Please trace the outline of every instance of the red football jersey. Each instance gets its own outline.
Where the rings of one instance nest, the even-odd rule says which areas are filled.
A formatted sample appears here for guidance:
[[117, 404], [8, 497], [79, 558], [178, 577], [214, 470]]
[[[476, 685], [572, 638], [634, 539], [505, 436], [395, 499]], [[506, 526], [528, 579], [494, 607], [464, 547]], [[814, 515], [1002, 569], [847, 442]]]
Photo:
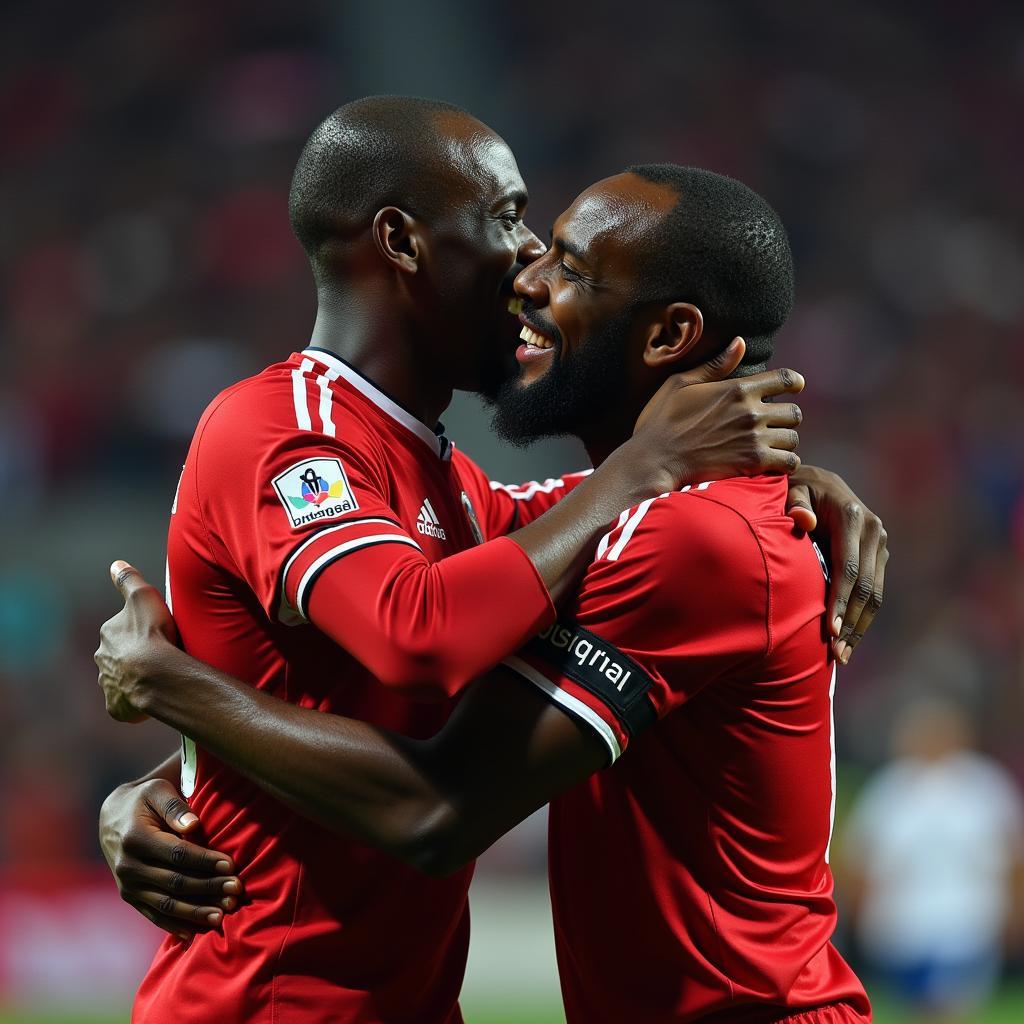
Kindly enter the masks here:
[[[459, 688], [554, 619], [549, 597], [531, 562], [513, 541], [478, 542], [534, 519], [582, 477], [512, 488], [492, 486], [478, 467], [346, 364], [329, 353], [309, 349], [218, 395], [199, 422], [176, 494], [168, 541], [168, 594], [185, 648], [198, 658], [290, 702], [367, 721], [412, 736], [429, 736], [443, 726]], [[181, 784], [205, 830], [199, 841], [233, 856], [245, 883], [245, 904], [224, 919], [223, 932], [200, 935], [187, 947], [165, 939], [140, 989], [132, 1016], [140, 1024], [277, 1024], [331, 1022], [443, 1024], [460, 1021], [457, 1003], [468, 943], [468, 868], [447, 879], [430, 878], [365, 845], [342, 838], [300, 817], [186, 739]], [[409, 693], [432, 688], [434, 701], [416, 703]]]
[[759, 1024], [815, 1007], [834, 1005], [839, 1020], [865, 1021], [871, 1011], [862, 986], [830, 941], [837, 920], [828, 857], [835, 795], [832, 701], [836, 674], [823, 626], [825, 585], [823, 562], [809, 539], [797, 536], [785, 511], [787, 479], [768, 476], [703, 484], [642, 503], [624, 514], [600, 544], [573, 609], [507, 662], [598, 733], [618, 762], [552, 803], [550, 822], [550, 879], [560, 974], [569, 1024], [658, 1024], [710, 1020]]

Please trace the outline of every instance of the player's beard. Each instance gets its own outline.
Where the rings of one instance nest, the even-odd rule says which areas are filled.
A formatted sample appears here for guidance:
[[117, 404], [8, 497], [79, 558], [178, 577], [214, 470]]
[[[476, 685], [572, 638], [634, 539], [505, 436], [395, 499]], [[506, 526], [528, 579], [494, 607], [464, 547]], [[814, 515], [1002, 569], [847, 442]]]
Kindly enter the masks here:
[[626, 341], [635, 313], [634, 308], [628, 308], [609, 321], [597, 332], [585, 339], [574, 352], [561, 359], [562, 341], [558, 335], [550, 369], [541, 377], [529, 385], [522, 385], [517, 376], [504, 382], [494, 402], [495, 410], [492, 425], [499, 437], [517, 446], [524, 447], [543, 437], [566, 435], [582, 435], [613, 416], [624, 398], [627, 375]]

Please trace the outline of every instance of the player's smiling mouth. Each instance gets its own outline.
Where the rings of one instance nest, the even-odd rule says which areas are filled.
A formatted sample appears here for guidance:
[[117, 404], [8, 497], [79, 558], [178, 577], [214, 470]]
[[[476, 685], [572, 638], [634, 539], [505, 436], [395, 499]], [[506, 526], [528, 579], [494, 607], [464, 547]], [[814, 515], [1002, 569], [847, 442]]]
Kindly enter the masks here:
[[[543, 358], [553, 352], [557, 346], [555, 341], [545, 333], [537, 329], [526, 317], [522, 312], [522, 300], [517, 311], [518, 318], [522, 325], [519, 338], [526, 343], [518, 348], [516, 354], [517, 360], [522, 364]], [[510, 300], [509, 311], [513, 313], [513, 304]]]

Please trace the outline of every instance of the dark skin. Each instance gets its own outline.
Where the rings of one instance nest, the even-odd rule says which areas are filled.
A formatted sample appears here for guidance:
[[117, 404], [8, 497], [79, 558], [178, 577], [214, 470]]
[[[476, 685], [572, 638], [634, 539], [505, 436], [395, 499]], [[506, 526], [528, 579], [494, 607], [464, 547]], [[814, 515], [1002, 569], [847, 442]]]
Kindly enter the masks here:
[[[452, 112], [436, 121], [446, 176], [439, 216], [427, 220], [397, 206], [381, 207], [366, 224], [341, 224], [315, 269], [319, 309], [310, 342], [342, 356], [423, 421], [433, 427], [456, 387], [474, 390], [482, 385], [488, 348], [479, 339], [505, 338], [511, 350], [518, 325], [507, 312], [503, 285], [513, 269], [536, 260], [546, 248], [522, 221], [528, 196], [513, 155], [502, 139], [475, 118]], [[767, 399], [802, 389], [802, 377], [788, 369], [761, 374], [740, 391], [726, 380], [742, 356], [742, 340], [706, 365], [672, 379], [652, 402], [649, 414], [636, 436], [555, 509], [511, 536], [530, 557], [554, 600], [565, 597], [605, 524], [623, 508], [687, 481], [766, 471], [791, 472], [799, 466], [793, 430], [801, 418], [797, 405], [773, 407], [771, 423], [764, 414]], [[162, 927], [183, 934], [219, 924], [223, 911], [233, 909], [240, 887], [231, 858], [217, 853], [212, 862], [203, 852], [166, 831], [183, 836], [197, 828], [194, 816], [181, 816], [180, 796], [167, 792], [178, 771], [173, 756], [141, 779], [118, 788], [105, 800], [100, 823], [100, 843], [124, 899]], [[806, 486], [794, 484], [793, 518], [809, 529], [814, 519]], [[703, 414], [709, 405], [719, 412], [713, 421]]]
[[[453, 389], [479, 387], [479, 339], [500, 331], [503, 281], [515, 264], [528, 264], [544, 253], [544, 246], [522, 221], [528, 193], [508, 145], [483, 124], [464, 114], [447, 114], [438, 122], [448, 169], [442, 213], [429, 222], [391, 205], [377, 211], [368, 230], [347, 232], [347, 241], [332, 248], [331, 275], [318, 274], [318, 312], [311, 343], [341, 355], [431, 428], [451, 400]], [[510, 535], [532, 560], [555, 602], [566, 595], [605, 524], [624, 507], [690, 480], [729, 475], [744, 461], [748, 472], [796, 470], [798, 407], [780, 404], [771, 422], [758, 423], [759, 436], [752, 451], [748, 415], [768, 397], [802, 389], [800, 375], [784, 369], [759, 376], [742, 396], [723, 384], [711, 396], [673, 386], [655, 398], [642, 426], [603, 467], [548, 514]], [[685, 379], [686, 385], [721, 379], [731, 372], [731, 362], [719, 362]], [[709, 401], [720, 408], [709, 437], [694, 427]], [[725, 434], [736, 446], [721, 443]]]
[[[429, 741], [414, 741], [367, 724], [297, 708], [259, 692], [188, 657], [167, 640], [174, 626], [160, 596], [128, 565], [116, 562], [112, 574], [126, 600], [125, 610], [105, 625], [97, 660], [109, 712], [118, 719], [147, 713], [181, 730], [305, 816], [385, 850], [430, 873], [451, 873], [532, 811], [603, 766], [608, 755], [598, 740], [514, 673], [499, 666], [471, 688], [444, 729]], [[554, 323], [565, 347], [529, 361], [520, 383], [526, 388], [544, 372], [544, 360], [563, 358], [627, 303], [636, 270], [632, 254], [663, 213], [668, 197], [645, 194], [655, 187], [631, 175], [621, 175], [591, 187], [555, 224], [553, 248], [519, 275], [515, 290], [531, 299], [537, 313], [530, 323], [538, 332]], [[705, 328], [699, 308], [683, 301], [643, 311], [634, 319], [628, 341], [630, 377], [619, 421], [627, 437], [634, 413], [671, 371], [700, 360], [722, 344]], [[603, 430], [583, 437], [596, 464], [612, 450], [618, 438]], [[871, 622], [850, 603], [861, 631]]]
[[[493, 131], [469, 116], [453, 114], [439, 120], [445, 168], [451, 169], [441, 214], [427, 221], [395, 206], [379, 209], [368, 224], [342, 224], [315, 270], [318, 306], [311, 342], [339, 354], [428, 424], [433, 426], [457, 387], [473, 390], [482, 384], [486, 348], [480, 338], [504, 338], [511, 351], [518, 326], [509, 314], [503, 285], [512, 270], [541, 256], [546, 248], [523, 222], [527, 191], [509, 148]], [[791, 403], [788, 422], [768, 421], [766, 398], [802, 389], [803, 379], [791, 371], [764, 373], [739, 390], [726, 380], [743, 354], [739, 338], [733, 347], [696, 370], [674, 377], [651, 403], [651, 413], [631, 446], [612, 456], [595, 476], [545, 516], [512, 535], [536, 565], [554, 600], [566, 595], [605, 524], [622, 509], [684, 481], [771, 470], [787, 472], [799, 466], [792, 430], [800, 421], [800, 409]], [[100, 845], [124, 899], [161, 927], [184, 936], [219, 924], [223, 911], [232, 909], [242, 888], [230, 858], [214, 851], [213, 856], [183, 839], [199, 825], [173, 787], [179, 765], [174, 755], [142, 778], [118, 787], [104, 802], [100, 814]], [[812, 493], [804, 477], [794, 479], [790, 511], [798, 525], [813, 529]], [[850, 490], [839, 480], [834, 500], [845, 501]], [[813, 493], [814, 503], [828, 501], [824, 493]], [[718, 411], [714, 420], [704, 415], [710, 405]]]

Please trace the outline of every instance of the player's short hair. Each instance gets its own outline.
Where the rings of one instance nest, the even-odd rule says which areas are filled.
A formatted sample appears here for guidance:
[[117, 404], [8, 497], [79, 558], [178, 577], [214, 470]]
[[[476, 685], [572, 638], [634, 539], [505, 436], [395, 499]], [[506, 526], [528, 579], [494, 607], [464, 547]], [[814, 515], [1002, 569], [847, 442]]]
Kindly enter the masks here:
[[699, 307], [707, 325], [728, 340], [740, 334], [747, 344], [741, 372], [752, 373], [764, 369], [773, 354], [774, 335], [786, 320], [794, 301], [794, 267], [788, 238], [778, 214], [764, 198], [737, 180], [702, 169], [665, 163], [629, 166], [626, 170], [651, 182], [672, 188], [680, 198], [660, 223], [646, 253], [642, 255], [638, 302], [687, 301]]
[[302, 151], [293, 174], [289, 196], [289, 214], [292, 228], [317, 271], [326, 241], [343, 240], [368, 227], [376, 211], [391, 204], [412, 215], [430, 219], [444, 202], [445, 140], [435, 123], [441, 114], [472, 115], [452, 104], [423, 98], [402, 96], [369, 96], [346, 104], [333, 112], [313, 131]]

